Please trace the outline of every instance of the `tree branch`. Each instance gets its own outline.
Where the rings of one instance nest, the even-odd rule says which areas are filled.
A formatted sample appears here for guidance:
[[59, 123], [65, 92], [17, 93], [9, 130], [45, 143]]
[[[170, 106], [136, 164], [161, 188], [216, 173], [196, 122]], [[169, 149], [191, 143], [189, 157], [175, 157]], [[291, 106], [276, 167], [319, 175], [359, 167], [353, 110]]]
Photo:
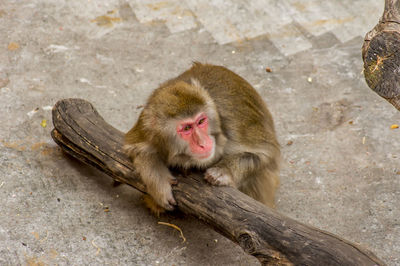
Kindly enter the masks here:
[[[303, 224], [284, 216], [231, 187], [218, 187], [207, 184], [200, 173], [192, 173], [185, 177], [178, 177], [179, 184], [173, 187], [173, 192], [179, 208], [182, 212], [195, 216], [208, 224], [228, 238], [237, 243], [248, 253], [258, 258], [262, 264], [285, 265], [297, 264], [306, 265], [384, 265], [384, 263], [372, 254], [356, 245], [322, 230]], [[129, 185], [145, 193], [146, 188], [130, 161], [122, 151], [123, 139], [123, 133], [117, 130], [105, 122], [89, 102], [79, 99], [66, 99], [58, 102], [53, 109], [53, 120], [54, 128], [52, 132], [53, 139], [69, 154], [109, 175], [115, 180]]]
[[369, 87], [382, 97], [388, 101], [400, 111], [400, 0], [385, 0], [385, 7], [383, 15], [379, 22], [371, 31], [366, 34], [362, 50], [362, 56], [364, 63], [364, 76]]

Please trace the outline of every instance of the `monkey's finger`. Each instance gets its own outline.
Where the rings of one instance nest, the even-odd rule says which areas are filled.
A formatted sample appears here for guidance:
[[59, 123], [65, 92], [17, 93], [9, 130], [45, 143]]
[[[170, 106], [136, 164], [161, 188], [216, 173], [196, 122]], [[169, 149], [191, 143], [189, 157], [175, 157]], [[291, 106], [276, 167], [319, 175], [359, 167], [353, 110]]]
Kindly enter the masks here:
[[221, 172], [216, 169], [209, 169], [206, 173], [204, 177], [206, 181], [213, 185], [220, 186], [227, 186], [232, 185], [232, 180], [230, 176]]
[[170, 180], [170, 184], [173, 185], [177, 185], [178, 184], [178, 180], [175, 178], [171, 178]]
[[163, 199], [159, 199], [157, 202], [158, 205], [167, 210], [170, 211], [174, 210], [174, 206], [173, 205], [175, 204], [171, 204], [175, 201], [174, 200], [172, 196], [168, 197], [167, 197]]
[[173, 205], [177, 205], [176, 200], [173, 198], [172, 198], [168, 200], [169, 203]]
[[206, 173], [204, 177], [206, 181], [210, 183], [210, 184], [217, 185], [218, 183], [218, 177], [215, 176], [208, 173]]
[[175, 200], [172, 198], [173, 199], [169, 199], [167, 204], [164, 204], [163, 207], [164, 208], [169, 211], [172, 211], [176, 208], [173, 206], [177, 205]]
[[169, 211], [173, 211], [174, 210], [174, 206], [170, 204], [167, 204], [162, 207]]
[[213, 184], [214, 180], [214, 178], [210, 175], [206, 173], [204, 176], [204, 178], [208, 183]]
[[173, 205], [176, 205], [176, 201], [173, 197], [169, 202], [170, 203]]

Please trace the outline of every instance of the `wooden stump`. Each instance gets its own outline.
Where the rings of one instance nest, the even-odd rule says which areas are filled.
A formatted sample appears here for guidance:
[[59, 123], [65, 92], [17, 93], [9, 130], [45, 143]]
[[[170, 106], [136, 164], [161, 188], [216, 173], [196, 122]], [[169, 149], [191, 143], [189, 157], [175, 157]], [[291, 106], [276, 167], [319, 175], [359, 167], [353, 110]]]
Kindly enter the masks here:
[[400, 111], [400, 0], [385, 0], [385, 9], [382, 17], [379, 22], [371, 31], [366, 34], [362, 50], [362, 55], [364, 63], [364, 76], [369, 87], [392, 104]]
[[[173, 187], [173, 191], [179, 210], [187, 214], [192, 215], [207, 223], [217, 231], [241, 246], [245, 252], [256, 257], [264, 265], [384, 265], [384, 263], [371, 253], [350, 242], [329, 233], [301, 223], [284, 216], [231, 187], [218, 187], [207, 184], [200, 173], [194, 173], [184, 177], [178, 177], [179, 185]], [[58, 102], [53, 109], [53, 120], [54, 128], [52, 132], [52, 136], [56, 143], [60, 145], [63, 150], [79, 160], [95, 167], [111, 176], [115, 180], [129, 185], [145, 193], [146, 189], [130, 161], [122, 151], [123, 139], [123, 133], [106, 123], [89, 102], [79, 99], [66, 99]]]

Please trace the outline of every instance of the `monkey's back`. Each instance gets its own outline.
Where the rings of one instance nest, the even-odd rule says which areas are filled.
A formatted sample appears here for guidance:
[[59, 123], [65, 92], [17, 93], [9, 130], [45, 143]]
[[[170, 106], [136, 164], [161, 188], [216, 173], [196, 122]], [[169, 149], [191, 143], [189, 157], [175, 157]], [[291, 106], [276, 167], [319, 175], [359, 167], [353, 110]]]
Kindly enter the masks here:
[[174, 82], [181, 81], [191, 83], [193, 79], [197, 80], [208, 92], [215, 103], [222, 122], [222, 129], [227, 138], [231, 141], [244, 144], [251, 146], [257, 146], [261, 144], [269, 144], [278, 145], [276, 140], [275, 135], [272, 117], [260, 95], [257, 92], [248, 82], [238, 75], [224, 67], [206, 64], [194, 63], [193, 67], [176, 78], [169, 81], [165, 84], [170, 84]]

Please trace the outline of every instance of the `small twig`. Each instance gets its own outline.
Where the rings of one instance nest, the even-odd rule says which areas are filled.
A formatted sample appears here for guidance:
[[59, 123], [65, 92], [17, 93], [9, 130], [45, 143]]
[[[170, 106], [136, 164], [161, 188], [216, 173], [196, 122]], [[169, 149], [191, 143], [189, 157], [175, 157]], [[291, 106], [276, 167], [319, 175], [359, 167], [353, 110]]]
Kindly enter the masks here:
[[91, 242], [94, 247], [97, 248], [96, 255], [97, 256], [100, 252], [101, 249], [98, 247], [94, 241], [93, 239], [92, 242]]
[[185, 238], [181, 229], [177, 226], [173, 224], [162, 222], [158, 222], [158, 224], [163, 225], [169, 226], [179, 231], [180, 233], [180, 235], [183, 240], [182, 244], [183, 243], [186, 242], [186, 238]]

